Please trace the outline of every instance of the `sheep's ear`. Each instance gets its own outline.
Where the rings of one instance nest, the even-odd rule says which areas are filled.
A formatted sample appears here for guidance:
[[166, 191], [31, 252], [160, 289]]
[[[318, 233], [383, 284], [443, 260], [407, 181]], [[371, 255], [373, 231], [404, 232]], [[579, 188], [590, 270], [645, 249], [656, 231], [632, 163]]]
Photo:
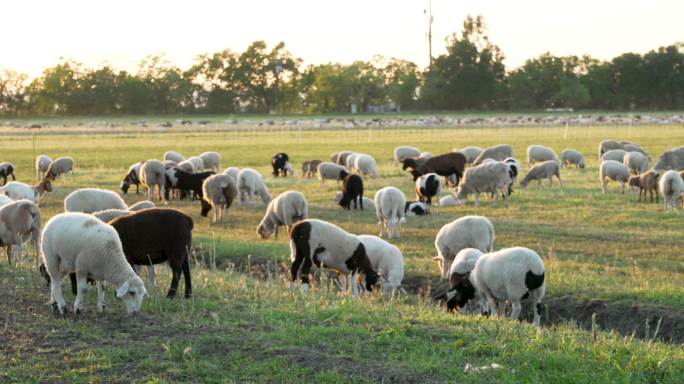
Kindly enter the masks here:
[[129, 280], [125, 281], [123, 285], [117, 289], [116, 294], [117, 298], [121, 298], [125, 296], [128, 291], [129, 287]]

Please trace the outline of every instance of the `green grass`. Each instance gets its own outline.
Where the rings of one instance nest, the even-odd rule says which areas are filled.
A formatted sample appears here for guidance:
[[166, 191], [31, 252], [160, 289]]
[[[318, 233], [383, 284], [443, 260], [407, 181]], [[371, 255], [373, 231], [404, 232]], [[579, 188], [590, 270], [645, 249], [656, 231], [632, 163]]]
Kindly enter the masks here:
[[[1, 310], [4, 321], [0, 343], [11, 347], [0, 352], [0, 382], [128, 382], [357, 381], [483, 382], [492, 380], [510, 382], [679, 382], [684, 369], [682, 348], [657, 342], [648, 343], [615, 333], [592, 334], [568, 324], [538, 330], [528, 325], [503, 320], [448, 315], [421, 296], [410, 294], [392, 302], [375, 296], [355, 301], [324, 287], [303, 295], [290, 292], [281, 277], [264, 281], [245, 275], [245, 264], [267, 262], [271, 268], [290, 259], [286, 237], [261, 241], [254, 231], [266, 208], [261, 203], [231, 207], [223, 224], [212, 224], [199, 216], [199, 204], [173, 201], [171, 205], [191, 214], [195, 221], [195, 245], [201, 261], [215, 254], [218, 271], [194, 267], [195, 299], [168, 301], [156, 295], [145, 302], [142, 314], [132, 320], [122, 317], [123, 306], [110, 294], [107, 315], [88, 313], [79, 320], [56, 318], [47, 307], [48, 291], [26, 257], [18, 269], [0, 265]], [[77, 161], [76, 176], [58, 180], [55, 191], [40, 202], [44, 220], [61, 211], [63, 198], [75, 188], [95, 186], [115, 190], [129, 165], [138, 160], [161, 157], [165, 150], [174, 149], [188, 156], [215, 149], [222, 154], [222, 166], [252, 167], [263, 173], [273, 195], [289, 189], [301, 190], [310, 202], [310, 216], [333, 222], [353, 233], [378, 233], [374, 212], [344, 212], [333, 203], [336, 186], [298, 178], [274, 179], [270, 175], [270, 157], [281, 150], [288, 153], [296, 166], [309, 159], [328, 159], [330, 153], [345, 149], [373, 154], [378, 161], [382, 178], [366, 181], [367, 196], [386, 185], [398, 186], [413, 199], [411, 179], [390, 161], [393, 147], [407, 143], [437, 154], [468, 145], [512, 144], [522, 163], [527, 145], [541, 143], [557, 149], [574, 148], [584, 152], [589, 165], [584, 175], [573, 169], [562, 171], [564, 188], [515, 190], [509, 209], [489, 205], [441, 208], [428, 218], [410, 218], [396, 244], [405, 255], [407, 280], [434, 284], [439, 270], [430, 260], [434, 253], [434, 237], [441, 226], [468, 213], [489, 216], [496, 230], [496, 247], [526, 246], [542, 254], [548, 271], [548, 296], [570, 295], [578, 300], [595, 299], [659, 305], [678, 314], [684, 313], [683, 213], [663, 211], [662, 204], [635, 203], [635, 196], [618, 194], [614, 183], [603, 196], [598, 185], [597, 142], [610, 138], [638, 141], [654, 156], [683, 142], [684, 126], [600, 127], [550, 127], [515, 128], [294, 131], [266, 129], [239, 131], [178, 133], [131, 130], [124, 134], [38, 134], [35, 154], [72, 155]], [[32, 137], [12, 134], [10, 129], [0, 144], [1, 160], [15, 163], [21, 181], [34, 183]], [[497, 363], [504, 368], [466, 374], [466, 363], [477, 367]], [[162, 291], [168, 289], [168, 267], [157, 267]], [[89, 292], [87, 304], [94, 311], [95, 293]], [[142, 198], [129, 193], [125, 198], [130, 204]]]

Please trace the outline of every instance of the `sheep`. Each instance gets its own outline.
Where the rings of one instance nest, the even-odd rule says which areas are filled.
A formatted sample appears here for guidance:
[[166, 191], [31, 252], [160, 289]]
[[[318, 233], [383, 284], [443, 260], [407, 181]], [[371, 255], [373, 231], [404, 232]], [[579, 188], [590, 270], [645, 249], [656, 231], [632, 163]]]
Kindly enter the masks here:
[[[472, 248], [464, 248], [457, 253], [450, 267], [448, 280], [449, 284], [449, 290], [453, 290], [460, 285], [462, 280], [467, 278], [476, 265], [477, 261], [484, 253], [478, 249]], [[472, 313], [474, 314], [478, 312], [481, 313], [489, 309], [481, 303], [473, 303], [471, 302], [464, 305], [464, 307], [459, 310], [464, 313]], [[447, 297], [447, 293], [446, 293], [440, 297], [446, 301]], [[454, 308], [449, 308], [450, 312]]]
[[163, 160], [169, 160], [174, 162], [177, 164], [183, 162], [185, 159], [185, 157], [179, 153], [174, 151], [166, 151], [163, 156]]
[[504, 144], [500, 144], [482, 150], [481, 154], [471, 163], [475, 166], [480, 165], [484, 159], [490, 158], [498, 161], [502, 161], [506, 158], [510, 157], [514, 157], [514, 153], [513, 149], [511, 145]]
[[193, 166], [195, 171], [193, 172], [201, 172], [205, 170], [204, 167], [204, 161], [198, 156], [192, 156], [186, 160], [187, 162], [192, 163]]
[[412, 216], [422, 216], [430, 214], [430, 207], [427, 203], [418, 201], [419, 202], [415, 202], [407, 201], [405, 204], [404, 212], [407, 217]]
[[258, 195], [264, 203], [268, 204], [273, 199], [260, 173], [250, 168], [244, 168], [238, 173], [237, 186], [240, 196], [240, 203], [242, 204], [246, 203], [248, 198]]
[[377, 177], [379, 176], [377, 166], [376, 160], [372, 156], [365, 154], [360, 154], [355, 157], [354, 167], [358, 173], [364, 176]]
[[464, 205], [469, 194], [475, 194], [475, 207], [479, 206], [479, 193], [486, 192], [494, 193], [495, 200], [494, 205], [498, 205], [498, 191], [501, 191], [504, 201], [504, 206], [508, 208], [508, 190], [511, 183], [511, 179], [508, 165], [498, 161], [493, 163], [483, 164], [470, 168], [466, 171], [462, 183], [455, 189], [454, 196], [457, 205]]
[[451, 193], [449, 194], [444, 196], [439, 199], [439, 203], [440, 207], [445, 207], [454, 206], [458, 205], [456, 200], [453, 194]]
[[607, 160], [611, 160], [619, 162], [623, 162], [624, 157], [627, 152], [621, 149], [616, 149], [614, 150], [610, 150], [606, 152], [601, 156], [601, 160], [603, 161]]
[[304, 162], [302, 166], [302, 177], [312, 178], [317, 172], [318, 165], [322, 163], [322, 161], [320, 160], [311, 160]]
[[156, 195], [160, 201], [166, 204], [166, 195], [165, 191], [166, 185], [166, 168], [159, 160], [148, 160], [141, 165], [140, 174], [140, 181], [146, 192], [147, 199], [153, 201]]
[[112, 191], [94, 188], [82, 188], [71, 192], [64, 200], [64, 208], [65, 212], [75, 212], [92, 213], [108, 209], [115, 209], [128, 210], [128, 206], [119, 195]]
[[639, 152], [627, 152], [623, 158], [623, 163], [628, 166], [631, 172], [638, 175], [647, 171], [649, 163], [648, 158], [643, 154]]
[[492, 252], [494, 248], [495, 235], [493, 225], [486, 217], [480, 216], [465, 216], [444, 225], [439, 231], [435, 239], [435, 247], [437, 251], [437, 255], [432, 260], [438, 263], [441, 275], [441, 279], [445, 280], [449, 278], [449, 267], [452, 263], [455, 256], [464, 248], [474, 248], [484, 252]]
[[214, 208], [213, 222], [222, 221], [224, 211], [231, 207], [233, 200], [238, 196], [238, 187], [237, 183], [231, 176], [223, 174], [216, 174], [206, 178], [202, 185], [201, 216], [206, 217], [210, 209]]
[[176, 167], [190, 174], [194, 174], [198, 172], [199, 171], [196, 167], [194, 163], [188, 159], [178, 163]]
[[0, 194], [3, 194], [14, 200], [26, 199], [38, 204], [40, 200], [46, 192], [52, 192], [52, 184], [49, 178], [45, 178], [34, 187], [33, 187], [21, 182], [13, 181], [6, 184], [0, 188]]
[[0, 193], [0, 207], [4, 206], [5, 205], [14, 201], [13, 199], [5, 195], [1, 195]]
[[178, 168], [174, 168], [166, 171], [167, 191], [171, 188], [177, 189], [181, 191], [181, 198], [185, 196], [188, 192], [192, 192], [194, 198], [201, 199], [203, 195], [202, 186], [204, 180], [215, 173], [211, 171], [191, 174]]
[[[363, 202], [363, 206], [367, 209], [373, 210], [375, 209], [375, 205], [374, 200], [366, 196], [362, 197]], [[334, 202], [335, 200], [335, 204], [339, 204], [342, 198], [343, 194], [341, 191], [336, 192]]]
[[538, 162], [543, 162], [552, 160], [561, 163], [558, 157], [553, 149], [545, 146], [539, 145], [530, 145], [527, 149], [528, 166]]
[[[273, 175], [276, 177], [281, 176], [286, 177], [288, 170], [286, 166], [289, 161], [289, 157], [286, 153], [278, 153], [272, 157], [271, 162], [273, 170]], [[289, 168], [291, 169], [291, 165]]]
[[513, 186], [515, 183], [518, 175], [521, 168], [519, 163], [516, 158], [509, 157], [511, 158], [507, 158], [502, 162], [508, 166], [509, 174], [511, 179], [511, 183], [509, 184], [508, 193], [509, 197], [513, 191]]
[[653, 194], [655, 193], [657, 203], [659, 198], [658, 189], [658, 179], [659, 175], [657, 171], [651, 170], [638, 175], [630, 176], [628, 179], [627, 184], [632, 187], [639, 189], [639, 201], [640, 203], [643, 193], [644, 201], [646, 197], [646, 193], [648, 190], [650, 197], [650, 202], [653, 202]]
[[130, 166], [127, 173], [121, 183], [120, 186], [121, 191], [126, 195], [131, 185], [136, 185], [136, 194], [140, 193], [139, 192], [140, 178], [140, 170], [142, 166], [143, 162], [142, 161], [134, 163]]
[[11, 267], [12, 263], [12, 256], [13, 250], [19, 258], [23, 253], [23, 243], [30, 238], [34, 248], [36, 265], [38, 265], [38, 251], [40, 247], [41, 217], [40, 211], [37, 205], [29, 200], [23, 199], [8, 203], [0, 207], [0, 244], [4, 247], [7, 254], [8, 262]]
[[415, 188], [417, 199], [421, 202], [425, 202], [429, 207], [432, 203], [432, 198], [441, 194], [441, 182], [438, 175], [435, 173], [429, 173], [421, 176], [415, 183]]
[[422, 165], [430, 158], [434, 157], [430, 152], [421, 153], [419, 157], [413, 158], [407, 158], [402, 161], [402, 170], [406, 170], [409, 169], [413, 170]]
[[[179, 210], [164, 208], [152, 208], [136, 212], [113, 220], [109, 223], [117, 231], [127, 261], [132, 265], [142, 265], [151, 266], [167, 261], [172, 271], [172, 282], [166, 296], [170, 298], [175, 297], [181, 272], [184, 276], [185, 288], [185, 298], [190, 298], [192, 294], [192, 287], [188, 253], [190, 252], [192, 241], [192, 232], [194, 224], [192, 218]], [[150, 279], [154, 280], [153, 269], [150, 269]]]
[[449, 309], [461, 308], [472, 299], [486, 300], [489, 308], [493, 315], [497, 315], [506, 301], [510, 301], [512, 309], [510, 317], [515, 320], [519, 318], [522, 307], [521, 302], [528, 302], [532, 304], [534, 315], [533, 322], [536, 326], [540, 325], [540, 316], [541, 302], [546, 290], [544, 262], [536, 252], [524, 247], [513, 247], [486, 254], [480, 256], [471, 272], [464, 278], [460, 280], [458, 285], [447, 292], [447, 305]]
[[382, 286], [384, 294], [391, 294], [400, 288], [404, 275], [404, 258], [399, 248], [376, 236], [368, 235], [357, 236], [364, 246], [372, 267], [384, 281]]
[[155, 208], [156, 206], [154, 202], [144, 200], [136, 203], [128, 207], [129, 212], [130, 211], [137, 211], [150, 208]]
[[400, 238], [401, 222], [405, 216], [405, 211], [406, 199], [402, 191], [395, 187], [386, 187], [379, 190], [375, 193], [374, 200], [376, 215], [379, 221], [380, 230], [379, 237], [383, 237], [383, 234], [386, 230], [388, 239], [393, 237]]
[[346, 165], [348, 156], [354, 153], [355, 152], [349, 151], [342, 151], [337, 153], [333, 153], [330, 158], [331, 162], [332, 162], [339, 165]]
[[363, 210], [363, 196], [364, 188], [363, 181], [359, 175], [351, 174], [346, 176], [343, 180], [342, 192], [343, 194], [342, 198], [338, 204], [345, 209], [350, 210], [350, 206], [353, 201], [354, 209], [357, 209], [357, 200], [361, 210]]
[[346, 158], [345, 164], [344, 165], [348, 171], [348, 172], [353, 173], [351, 172], [359, 173], [358, 169], [356, 169], [355, 164], [356, 159], [358, 155], [357, 153], [350, 153]]
[[45, 175], [48, 169], [50, 164], [53, 161], [49, 156], [42, 154], [38, 156], [37, 156], [35, 164], [36, 176], [38, 180], [42, 179]]
[[565, 149], [560, 153], [561, 167], [568, 165], [574, 165], [581, 170], [584, 170], [586, 165], [584, 157], [580, 152], [574, 149]]
[[10, 176], [12, 177], [13, 181], [17, 181], [14, 173], [15, 169], [14, 165], [12, 163], [6, 162], [2, 162], [4, 163], [0, 163], [0, 175], [3, 179], [3, 184], [4, 186], [7, 182], [7, 177]]
[[399, 146], [394, 149], [394, 160], [395, 164], [399, 163], [408, 158], [415, 158], [420, 156], [420, 152], [417, 148], [409, 146]]
[[92, 215], [103, 222], [107, 223], [119, 217], [131, 214], [133, 212], [129, 210], [117, 209], [106, 209], [104, 210], [93, 212]]
[[139, 312], [143, 298], [147, 293], [143, 282], [126, 260], [119, 235], [113, 227], [100, 221], [88, 214], [73, 212], [58, 214], [50, 219], [44, 228], [41, 240], [41, 250], [42, 258], [51, 281], [51, 294], [50, 303], [57, 306], [60, 313], [64, 313], [66, 304], [63, 297], [60, 284], [64, 274], [76, 273], [78, 291], [74, 304], [74, 311], [78, 313], [83, 310], [83, 297], [89, 277], [98, 282], [98, 300], [97, 307], [101, 313], [105, 308], [104, 280], [117, 287], [116, 296], [124, 301], [128, 313]]
[[659, 190], [664, 199], [664, 206], [665, 210], [672, 209], [676, 209], [682, 207], [682, 195], [684, 192], [684, 181], [680, 175], [675, 171], [669, 170], [662, 175], [659, 181]]
[[684, 146], [676, 148], [674, 148], [666, 151], [661, 155], [653, 168], [657, 170], [663, 170], [661, 171], [672, 170], [684, 170]]
[[528, 185], [530, 181], [537, 180], [539, 184], [539, 186], [543, 187], [542, 182], [543, 179], [549, 179], [549, 187], [552, 187], [552, 177], [556, 176], [559, 182], [559, 186], [563, 187], [562, 186], [562, 181], [560, 175], [560, 162], [555, 160], [549, 160], [536, 165], [531, 168], [520, 183], [520, 187], [524, 188]]
[[328, 162], [322, 162], [317, 169], [318, 176], [322, 185], [326, 179], [335, 180], [339, 186], [339, 181], [344, 179], [349, 173], [344, 167], [337, 164], [332, 163]]
[[203, 169], [210, 170], [214, 171], [218, 173], [220, 171], [220, 167], [221, 157], [219, 153], [214, 151], [211, 151], [203, 153], [199, 156], [203, 163]]
[[71, 172], [73, 176], [73, 171], [75, 163], [73, 158], [66, 156], [55, 159], [55, 160], [50, 163], [46, 172], [46, 177], [54, 181], [58, 177], [63, 174]]
[[237, 183], [239, 172], [240, 172], [240, 168], [236, 167], [229, 167], [224, 170], [223, 173], [224, 174], [231, 176]]
[[[466, 159], [462, 153], [456, 152], [439, 155], [428, 159], [423, 163], [416, 166], [411, 172], [414, 182], [421, 176], [428, 173], [435, 173], [448, 179], [455, 176], [455, 181], [454, 185], [458, 185], [465, 169]], [[404, 165], [411, 161], [415, 162], [415, 159], [405, 159]]]
[[599, 145], [599, 152], [598, 156], [600, 160], [604, 154], [610, 150], [623, 149], [623, 145], [614, 140], [603, 140]]
[[627, 183], [629, 178], [631, 174], [628, 167], [622, 163], [617, 161], [611, 160], [606, 160], [601, 163], [600, 168], [600, 177], [602, 193], [605, 194], [606, 192], [606, 186], [609, 180], [616, 181], [621, 183], [621, 193], [625, 193], [625, 183]]
[[462, 149], [458, 149], [454, 148], [452, 152], [460, 152], [464, 154], [467, 160], [467, 164], [469, 165], [473, 163], [482, 152], [482, 148], [475, 146], [469, 146]]
[[365, 288], [371, 292], [378, 281], [378, 274], [373, 268], [366, 252], [365, 247], [358, 237], [348, 233], [336, 225], [324, 221], [313, 219], [307, 219], [294, 224], [290, 232], [291, 288], [293, 288], [301, 266], [301, 274], [302, 290], [307, 291], [309, 287], [309, 273], [313, 262], [319, 268], [323, 265], [328, 268], [347, 275], [351, 274], [351, 283], [347, 285], [351, 290], [354, 297], [358, 296], [358, 275], [363, 274], [365, 278]]
[[285, 225], [289, 233], [294, 223], [308, 218], [308, 204], [306, 198], [301, 192], [295, 191], [285, 191], [279, 195], [269, 203], [265, 215], [257, 227], [257, 233], [263, 240], [268, 239], [274, 231], [276, 240], [278, 236], [278, 227]]
[[627, 142], [627, 143], [623, 144], [623, 148], [621, 148], [627, 152], [637, 152], [643, 155], [650, 161], [651, 159], [649, 153], [643, 149], [640, 145]]

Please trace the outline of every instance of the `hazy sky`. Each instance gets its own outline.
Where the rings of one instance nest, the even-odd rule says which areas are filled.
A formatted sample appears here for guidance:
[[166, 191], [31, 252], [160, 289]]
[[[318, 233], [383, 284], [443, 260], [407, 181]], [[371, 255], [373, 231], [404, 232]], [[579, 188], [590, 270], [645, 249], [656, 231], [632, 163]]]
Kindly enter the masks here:
[[[95, 67], [106, 62], [120, 69], [133, 69], [146, 54], [163, 52], [176, 65], [186, 69], [197, 54], [225, 49], [241, 52], [252, 41], [260, 39], [272, 44], [283, 39], [291, 52], [308, 63], [340, 62], [348, 63], [356, 59], [369, 59], [375, 54], [412, 60], [422, 66], [427, 64], [426, 17], [423, 13], [428, 0], [348, 0], [344, 1], [308, 0], [275, 1], [265, 0], [234, 1], [70, 0], [9, 0], [0, 2], [0, 35], [4, 37], [0, 49], [0, 69], [20, 70], [35, 76], [63, 56]], [[455, 31], [460, 31], [464, 16], [482, 14], [488, 24], [491, 40], [503, 49], [508, 67], [518, 67], [526, 59], [548, 51], [558, 55], [587, 53], [604, 60], [626, 51], [643, 52], [684, 39], [684, 0], [578, 0], [574, 1], [526, 0], [493, 0], [483, 1], [433, 0], [433, 56], [444, 52], [444, 37]]]

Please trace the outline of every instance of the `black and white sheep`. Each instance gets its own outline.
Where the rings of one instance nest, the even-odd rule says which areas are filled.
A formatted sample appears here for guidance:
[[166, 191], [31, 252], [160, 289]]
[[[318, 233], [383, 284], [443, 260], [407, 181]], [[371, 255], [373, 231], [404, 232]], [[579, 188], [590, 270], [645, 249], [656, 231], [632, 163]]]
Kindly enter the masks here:
[[167, 191], [171, 188], [176, 189], [181, 191], [181, 197], [185, 196], [191, 191], [193, 195], [193, 198], [202, 199], [203, 194], [202, 187], [204, 180], [215, 173], [211, 171], [191, 174], [178, 168], [174, 168], [166, 172], [166, 181]]
[[73, 174], [74, 165], [75, 165], [74, 159], [68, 156], [64, 156], [56, 159], [50, 163], [46, 172], [46, 178], [49, 178], [51, 180], [55, 180], [59, 176], [66, 173], [70, 172]]
[[659, 184], [659, 190], [664, 199], [664, 206], [665, 210], [682, 208], [682, 202], [684, 191], [684, 181], [680, 175], [674, 170], [669, 170], [660, 177]]
[[404, 211], [406, 217], [415, 216], [422, 216], [430, 214], [430, 207], [427, 203], [418, 201], [406, 201]]
[[141, 183], [140, 178], [140, 172], [143, 162], [141, 161], [131, 165], [128, 170], [120, 185], [121, 191], [126, 195], [131, 185], [135, 185], [136, 189], [136, 194], [140, 193], [139, 192], [139, 187]]
[[500, 191], [504, 201], [504, 206], [508, 207], [509, 186], [511, 185], [510, 169], [508, 165], [499, 161], [494, 161], [469, 168], [465, 173], [462, 183], [455, 189], [454, 196], [457, 205], [464, 205], [467, 201], [467, 196], [474, 193], [475, 201], [475, 206], [479, 206], [479, 197], [480, 193], [493, 193], [495, 199], [493, 204], [497, 206], [499, 193]]
[[429, 173], [421, 176], [415, 183], [415, 189], [417, 198], [419, 202], [424, 202], [428, 205], [432, 205], [432, 199], [435, 197], [439, 198], [441, 191], [441, 181], [439, 177], [436, 173]]
[[469, 248], [474, 248], [484, 252], [489, 252], [493, 251], [495, 238], [494, 228], [491, 222], [486, 217], [480, 216], [465, 216], [444, 225], [439, 231], [435, 239], [435, 247], [437, 251], [437, 256], [433, 257], [433, 261], [437, 262], [441, 273], [441, 278], [445, 280], [449, 278], [449, 268], [455, 257], [462, 249]]
[[12, 254], [15, 253], [19, 258], [23, 253], [23, 243], [30, 239], [34, 249], [36, 265], [38, 265], [38, 254], [40, 246], [41, 220], [41, 215], [38, 207], [34, 202], [24, 199], [8, 203], [0, 207], [0, 243], [6, 250], [9, 265], [12, 265]]
[[292, 168], [290, 164], [289, 157], [286, 153], [281, 152], [273, 156], [271, 160], [271, 164], [273, 169], [273, 175], [276, 177], [281, 176], [286, 177], [289, 170], [292, 174]]
[[317, 172], [322, 185], [325, 180], [335, 180], [338, 185], [339, 181], [344, 179], [349, 173], [346, 168], [340, 165], [334, 163], [328, 162], [323, 162], [318, 165]]
[[43, 154], [37, 156], [35, 164], [36, 176], [38, 180], [43, 179], [48, 169], [50, 164], [53, 160], [48, 156]]
[[15, 172], [15, 168], [13, 164], [9, 162], [2, 162], [4, 163], [0, 163], [0, 176], [3, 180], [3, 185], [6, 185], [8, 176], [11, 176], [13, 181], [16, 181]]
[[560, 175], [560, 162], [555, 160], [550, 160], [537, 164], [530, 169], [520, 183], [520, 187], [524, 188], [532, 181], [537, 179], [539, 186], [543, 186], [542, 181], [544, 179], [548, 179], [550, 188], [552, 185], [552, 177], [556, 176], [559, 182], [559, 184], [562, 188], [562, 181]]
[[201, 216], [206, 217], [210, 209], [214, 208], [213, 222], [222, 221], [225, 210], [229, 209], [238, 194], [238, 189], [237, 182], [231, 176], [223, 174], [218, 174], [207, 177], [204, 181], [202, 187]]
[[479, 165], [486, 159], [492, 159], [498, 161], [502, 161], [509, 157], [514, 157], [514, 152], [512, 146], [507, 144], [500, 144], [482, 150], [481, 154], [471, 163], [475, 166]]
[[269, 203], [265, 215], [257, 227], [257, 234], [263, 239], [268, 239], [274, 231], [277, 240], [278, 232], [278, 228], [285, 225], [289, 233], [294, 223], [308, 218], [308, 204], [306, 198], [301, 192], [295, 191], [285, 191], [279, 195]]
[[379, 235], [381, 238], [386, 230], [388, 238], [396, 237], [400, 238], [401, 222], [405, 216], [405, 211], [406, 199], [402, 191], [395, 187], [386, 187], [377, 191], [374, 197], [376, 215], [379, 221], [380, 231]]
[[269, 190], [266, 185], [262, 175], [254, 169], [248, 168], [244, 168], [239, 171], [237, 181], [237, 187], [239, 192], [241, 204], [245, 204], [248, 200], [254, 196], [259, 196], [264, 203], [267, 204], [271, 201], [272, 197]]
[[349, 210], [353, 201], [354, 209], [357, 209], [357, 202], [360, 209], [363, 210], [363, 200], [364, 186], [362, 178], [358, 175], [354, 174], [350, 174], [343, 179], [342, 192], [343, 193], [342, 198], [338, 204], [345, 209]]
[[115, 209], [128, 210], [128, 207], [122, 198], [117, 193], [107, 190], [92, 188], [82, 188], [71, 192], [64, 200], [64, 208], [65, 212], [75, 212], [92, 213], [109, 209]]

